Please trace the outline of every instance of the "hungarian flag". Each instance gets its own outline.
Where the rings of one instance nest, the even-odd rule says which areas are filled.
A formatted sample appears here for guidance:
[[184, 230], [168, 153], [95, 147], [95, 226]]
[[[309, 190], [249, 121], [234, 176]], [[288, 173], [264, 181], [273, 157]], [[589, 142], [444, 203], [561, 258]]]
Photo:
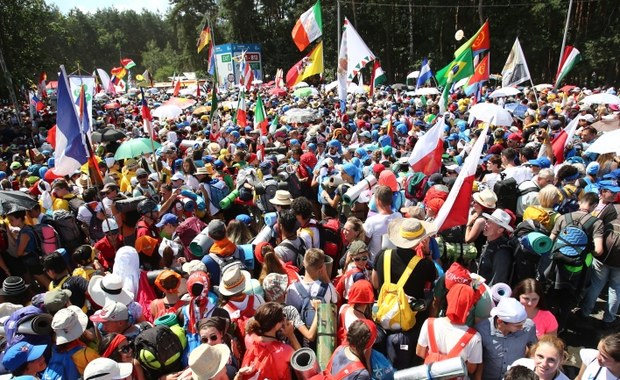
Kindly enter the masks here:
[[302, 51], [309, 46], [309, 44], [322, 36], [322, 21], [320, 0], [315, 3], [313, 7], [303, 13], [296, 23], [292, 31], [292, 37], [294, 42], [300, 51]]
[[445, 86], [448, 84], [470, 76], [474, 74], [473, 65], [472, 49], [466, 49], [461, 55], [456, 58], [449, 64], [436, 73], [436, 80], [440, 86]]
[[380, 64], [379, 60], [376, 59], [373, 64], [373, 68], [372, 73], [370, 85], [370, 96], [372, 96], [376, 87], [381, 84], [384, 83], [387, 77]]
[[409, 158], [409, 163], [415, 172], [421, 172], [428, 176], [437, 172], [441, 169], [443, 149], [443, 134], [445, 123], [443, 117], [439, 117], [439, 119], [431, 129], [421, 137], [415, 145]]
[[490, 52], [479, 62], [474, 71], [474, 74], [469, 78], [468, 86], [469, 86], [475, 83], [481, 82], [488, 81], [490, 72], [489, 67], [489, 58]]
[[237, 125], [240, 127], [245, 128], [247, 125], [247, 115], [246, 104], [245, 93], [242, 91], [240, 91], [239, 96], [238, 106], [237, 108], [236, 117]]
[[579, 118], [575, 117], [551, 142], [553, 154], [555, 158], [555, 163], [556, 165], [564, 162], [564, 152], [566, 147], [573, 139], [574, 134], [578, 127], [578, 122]]
[[567, 74], [572, 70], [575, 65], [581, 61], [581, 55], [579, 51], [575, 48], [567, 45], [563, 53], [561, 61], [556, 74], [556, 78], [554, 86], [554, 91], [558, 87]]
[[321, 40], [308, 55], [298, 62], [287, 72], [286, 79], [286, 84], [289, 89], [304, 79], [317, 74], [322, 74], [324, 69], [323, 62], [323, 43]]
[[46, 81], [47, 77], [46, 72], [41, 72], [38, 83], [38, 86], [37, 86], [40, 98], [43, 99], [47, 97], [46, 85]]
[[260, 95], [258, 95], [255, 106], [254, 115], [254, 129], [260, 131], [261, 136], [266, 136], [268, 133], [267, 129], [268, 121], [266, 115], [266, 111], [262, 99]]
[[440, 231], [453, 227], [467, 224], [471, 200], [473, 184], [475, 177], [476, 171], [483, 149], [487, 135], [488, 129], [487, 125], [474, 145], [470, 153], [465, 160], [458, 176], [444, 204], [439, 211], [434, 221], [435, 226]]
[[173, 93], [173, 97], [178, 97], [181, 87], [181, 81], [182, 80], [178, 79], [175, 84], [174, 87]]
[[211, 41], [211, 32], [210, 28], [206, 23], [205, 25], [201, 31], [197, 43], [197, 52], [200, 53]]
[[126, 58], [122, 59], [121, 60], [121, 64], [125, 69], [129, 70], [137, 65], [135, 63], [132, 59]]
[[474, 55], [476, 55], [485, 50], [490, 50], [490, 32], [488, 19], [475, 34], [465, 43], [455, 51], [454, 56], [457, 57], [461, 55], [466, 49], [471, 49]]

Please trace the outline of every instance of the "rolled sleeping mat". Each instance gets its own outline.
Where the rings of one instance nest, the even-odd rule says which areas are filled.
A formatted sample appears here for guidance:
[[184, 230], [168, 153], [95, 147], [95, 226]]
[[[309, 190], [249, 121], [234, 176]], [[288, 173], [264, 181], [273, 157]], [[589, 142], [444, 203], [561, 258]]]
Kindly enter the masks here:
[[362, 192], [371, 188], [377, 183], [377, 178], [373, 175], [369, 175], [363, 179], [357, 184], [349, 189], [343, 196], [344, 202], [348, 204], [354, 203]]
[[184, 328], [179, 325], [178, 319], [175, 314], [166, 314], [156, 319], [153, 323], [155, 326], [160, 325], [165, 325], [169, 327], [175, 334], [179, 339], [183, 348], [187, 347], [187, 339]]
[[184, 139], [186, 140], [182, 140], [180, 144], [180, 147], [185, 149], [190, 148], [197, 149], [201, 146], [201, 142], [196, 140], [190, 140]]
[[276, 224], [277, 220], [278, 217], [276, 212], [270, 212], [265, 214], [264, 215], [264, 221], [266, 226], [272, 227]]
[[295, 372], [298, 380], [305, 380], [310, 378], [320, 373], [321, 371], [315, 352], [311, 348], [303, 347], [294, 352], [290, 360], [291, 366]]
[[512, 290], [510, 286], [504, 283], [496, 283], [498, 284], [494, 284], [491, 288], [491, 292], [493, 300], [496, 304], [499, 302], [501, 298], [506, 297], [510, 297], [512, 293]]
[[394, 374], [394, 380], [425, 380], [429, 379], [438, 380], [444, 380], [461, 377], [466, 375], [467, 371], [465, 363], [460, 356], [454, 358], [448, 359], [433, 363], [426, 364], [397, 371]]
[[231, 193], [221, 200], [219, 204], [221, 209], [226, 209], [230, 207], [235, 200], [239, 195], [239, 191], [236, 189], [231, 192]]
[[318, 309], [317, 344], [317, 360], [322, 371], [325, 370], [336, 346], [336, 324], [337, 320], [336, 305], [334, 304], [321, 303]]
[[47, 336], [52, 333], [51, 323], [52, 321], [52, 316], [49, 314], [39, 314], [27, 317], [20, 324], [17, 330], [17, 332], [21, 334], [34, 335], [45, 335]]
[[189, 247], [192, 254], [196, 257], [202, 257], [209, 252], [214, 243], [213, 239], [209, 237], [208, 233], [208, 229], [206, 226], [190, 243]]
[[245, 267], [249, 270], [253, 270], [255, 265], [254, 260], [254, 245], [252, 244], [244, 244], [237, 247], [239, 248]]
[[531, 232], [527, 234], [521, 240], [521, 242], [525, 248], [530, 250], [540, 255], [544, 255], [549, 253], [552, 249], [553, 245], [553, 242], [550, 237], [539, 232]]
[[264, 242], [268, 242], [270, 241], [273, 234], [273, 230], [270, 226], [265, 225], [257, 235], [252, 242], [253, 245], [257, 245], [260, 243]]

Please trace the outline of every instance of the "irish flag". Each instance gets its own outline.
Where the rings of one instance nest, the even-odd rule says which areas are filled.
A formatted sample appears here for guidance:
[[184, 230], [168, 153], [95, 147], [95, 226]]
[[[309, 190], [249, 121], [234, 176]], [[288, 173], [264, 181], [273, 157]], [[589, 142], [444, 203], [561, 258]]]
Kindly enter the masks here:
[[565, 148], [572, 140], [578, 126], [578, 122], [579, 118], [575, 117], [554, 139], [551, 143], [556, 166], [564, 161], [564, 154]]
[[415, 172], [421, 172], [428, 176], [439, 171], [441, 167], [443, 150], [443, 132], [445, 125], [444, 118], [439, 116], [439, 119], [431, 129], [418, 140], [414, 147], [409, 159], [409, 163]]
[[322, 21], [320, 0], [315, 3], [313, 7], [303, 13], [296, 23], [292, 31], [292, 37], [299, 50], [302, 51], [311, 43], [322, 36]]
[[469, 208], [471, 201], [472, 189], [477, 167], [482, 153], [488, 130], [488, 124], [474, 144], [470, 153], [467, 157], [459, 174], [445, 202], [434, 221], [436, 227], [441, 231], [449, 228], [466, 224], [468, 219]]
[[572, 70], [575, 65], [581, 61], [581, 55], [579, 51], [575, 48], [567, 45], [563, 53], [561, 61], [556, 74], [556, 80], [554, 86], [554, 90], [558, 87], [567, 74]]

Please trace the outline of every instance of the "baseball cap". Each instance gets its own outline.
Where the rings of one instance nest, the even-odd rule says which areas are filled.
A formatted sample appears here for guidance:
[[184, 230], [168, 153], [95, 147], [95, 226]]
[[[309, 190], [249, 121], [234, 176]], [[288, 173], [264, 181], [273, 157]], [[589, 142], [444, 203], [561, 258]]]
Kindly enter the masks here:
[[550, 160], [546, 157], [545, 158], [544, 156], [537, 159], [529, 160], [528, 163], [533, 166], [537, 166], [541, 168], [548, 168], [552, 165], [551, 164]]
[[614, 193], [616, 193], [620, 192], [620, 186], [618, 186], [618, 182], [614, 180], [604, 180], [599, 182], [599, 188], [610, 191]]
[[179, 180], [185, 180], [183, 174], [179, 172], [177, 172], [173, 174], [171, 178], [172, 181]]
[[47, 345], [33, 345], [25, 341], [21, 341], [11, 346], [5, 351], [2, 363], [6, 369], [12, 372], [18, 369], [28, 362], [31, 362], [41, 357], [44, 353], [46, 349]]
[[155, 224], [157, 228], [161, 228], [166, 224], [178, 225], [179, 221], [177, 216], [171, 213], [166, 213], [168, 214], [164, 214], [159, 223]]
[[356, 255], [360, 253], [367, 252], [368, 252], [368, 247], [363, 241], [357, 240], [353, 242], [349, 245], [348, 252], [351, 255]]
[[527, 318], [527, 314], [525, 308], [517, 299], [510, 297], [502, 297], [496, 307], [491, 310], [490, 315], [494, 317], [497, 317], [503, 321], [509, 323], [519, 323], [524, 322]]
[[112, 301], [107, 303], [104, 308], [95, 312], [95, 314], [90, 317], [90, 320], [94, 322], [102, 322], [119, 321], [123, 321], [128, 320], [129, 316], [127, 306], [119, 302]]

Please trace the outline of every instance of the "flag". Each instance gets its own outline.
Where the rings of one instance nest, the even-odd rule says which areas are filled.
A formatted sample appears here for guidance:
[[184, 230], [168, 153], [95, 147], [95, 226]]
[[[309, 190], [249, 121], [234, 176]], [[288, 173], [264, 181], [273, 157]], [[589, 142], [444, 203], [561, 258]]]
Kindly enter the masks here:
[[348, 67], [347, 44], [347, 35], [345, 30], [342, 35], [338, 60], [337, 74], [338, 86], [338, 97], [340, 104], [340, 114], [344, 115], [346, 108], [347, 90], [348, 82], [347, 73]]
[[255, 106], [254, 115], [254, 129], [260, 131], [261, 136], [267, 136], [268, 132], [267, 128], [268, 124], [267, 115], [262, 99], [260, 95], [258, 95]]
[[297, 63], [287, 72], [286, 79], [286, 84], [289, 89], [304, 79], [317, 74], [322, 74], [324, 69], [323, 62], [323, 42], [321, 41], [314, 47], [310, 53]]
[[31, 96], [30, 101], [30, 105], [38, 112], [43, 111], [41, 110], [45, 109], [45, 104], [37, 97], [35, 93], [31, 92], [30, 94]]
[[247, 118], [246, 103], [245, 94], [242, 88], [239, 94], [238, 108], [237, 106], [236, 117], [237, 125], [240, 127], [245, 128], [247, 125]]
[[246, 60], [245, 52], [241, 57], [240, 68], [240, 81], [239, 85], [247, 91], [249, 91], [251, 87], [254, 80], [254, 76], [253, 71], [250, 64]]
[[392, 114], [390, 114], [387, 125], [386, 130], [386, 135], [390, 137], [392, 146], [393, 145], [395, 145], [394, 138], [394, 130], [392, 120]]
[[132, 59], [126, 58], [122, 59], [121, 60], [121, 64], [125, 69], [129, 70], [137, 65], [135, 63]]
[[123, 67], [115, 67], [111, 69], [111, 74], [120, 80], [121, 79], [127, 74], [127, 70]]
[[197, 53], [200, 53], [211, 41], [211, 31], [209, 26], [205, 23], [205, 24], [200, 33], [199, 38], [197, 42]]
[[38, 90], [40, 99], [43, 99], [47, 97], [47, 93], [46, 84], [47, 77], [46, 72], [41, 72], [38, 83]]
[[280, 88], [284, 87], [283, 72], [284, 71], [280, 68], [276, 70], [276, 71], [274, 83], [276, 88]]
[[215, 48], [214, 44], [211, 44], [209, 51], [208, 72], [209, 75], [215, 76], [216, 70], [215, 49]]
[[153, 85], [153, 79], [149, 71], [147, 70], [146, 69], [142, 75], [144, 79], [144, 80], [148, 85], [152, 87]]
[[440, 86], [445, 86], [464, 78], [473, 75], [473, 58], [471, 49], [466, 49], [463, 53], [449, 64], [437, 72], [436, 79]]
[[443, 149], [443, 135], [445, 123], [443, 117], [440, 117], [433, 127], [420, 137], [418, 141], [415, 145], [409, 158], [409, 163], [415, 172], [421, 172], [428, 176], [437, 172], [441, 169]]
[[477, 64], [475, 68], [474, 73], [469, 79], [468, 84], [470, 86], [475, 83], [481, 82], [488, 81], [490, 72], [489, 67], [489, 58], [490, 52]]
[[347, 67], [347, 80], [352, 81], [355, 76], [357, 76], [360, 70], [376, 58], [346, 17], [345, 19], [344, 26], [344, 33], [346, 33], [346, 45]]
[[572, 70], [574, 66], [581, 61], [581, 55], [579, 51], [575, 48], [567, 45], [563, 53], [561, 61], [556, 74], [556, 78], [554, 86], [554, 91], [558, 87], [567, 74]]
[[308, 47], [311, 43], [322, 36], [322, 19], [320, 1], [319, 0], [310, 9], [303, 13], [296, 23], [292, 31], [292, 37], [294, 42], [300, 51], [302, 51]]
[[380, 84], [384, 83], [386, 79], [386, 75], [381, 66], [379, 60], [375, 59], [373, 64], [373, 68], [372, 73], [370, 85], [370, 96], [372, 96], [374, 92], [374, 91]]
[[422, 64], [416, 85], [416, 89], [417, 89], [423, 86], [426, 82], [432, 78], [433, 74], [428, 61], [427, 58], [423, 58]]
[[217, 76], [214, 76], [214, 81], [212, 89], [211, 106], [210, 120], [213, 125], [214, 122], [214, 118], [215, 118], [218, 106], [217, 89]]
[[275, 114], [269, 126], [269, 134], [273, 134], [272, 135], [276, 133], [278, 126], [278, 116], [279, 115]]
[[575, 132], [578, 127], [579, 118], [575, 117], [551, 142], [553, 154], [555, 158], [555, 164], [561, 164], [564, 160], [564, 152], [567, 145], [572, 142]]
[[173, 97], [178, 97], [181, 87], [181, 82], [180, 78], [174, 83]]
[[439, 105], [439, 114], [442, 115], [446, 113], [448, 107], [450, 88], [451, 87], [449, 83], [445, 85], [444, 86], [439, 102], [438, 107]]
[[57, 120], [55, 158], [55, 166], [53, 170], [54, 174], [62, 176], [71, 174], [80, 168], [88, 159], [88, 153], [84, 141], [81, 126], [80, 118], [76, 111], [65, 71], [64, 66], [60, 66], [61, 71], [58, 82], [57, 115]]
[[502, 71], [502, 87], [515, 86], [531, 79], [530, 73], [518, 38], [517, 37]]
[[141, 93], [142, 97], [141, 106], [141, 114], [143, 122], [144, 131], [150, 138], [154, 138], [154, 134], [152, 126], [152, 117], [148, 103], [145, 97], [143, 88], [140, 88]]
[[201, 94], [200, 89], [201, 91], [201, 89], [198, 79], [196, 79], [196, 98], [200, 98]]
[[455, 51], [454, 56], [457, 57], [461, 55], [466, 49], [471, 49], [474, 55], [476, 55], [485, 50], [490, 50], [490, 32], [488, 19], [475, 34], [465, 43]]
[[116, 91], [115, 90], [110, 77], [105, 70], [101, 69], [96, 69], [97, 72], [101, 81], [102, 86], [105, 92], [113, 93]]
[[487, 125], [475, 143], [470, 153], [466, 158], [459, 174], [444, 204], [439, 211], [434, 221], [435, 226], [440, 231], [456, 226], [466, 225], [470, 208], [473, 183], [480, 158], [486, 140], [488, 129]]

